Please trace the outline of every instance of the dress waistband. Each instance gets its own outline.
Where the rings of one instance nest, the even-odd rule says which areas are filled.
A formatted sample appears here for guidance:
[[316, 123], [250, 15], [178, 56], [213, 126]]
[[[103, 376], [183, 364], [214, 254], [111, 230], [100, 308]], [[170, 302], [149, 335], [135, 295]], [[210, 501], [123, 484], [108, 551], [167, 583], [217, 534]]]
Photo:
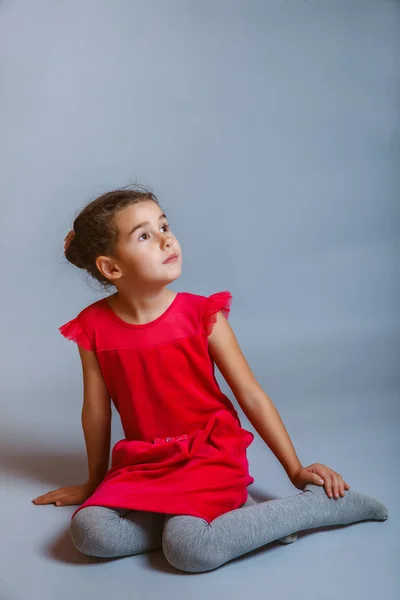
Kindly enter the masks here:
[[173, 441], [182, 441], [188, 438], [188, 434], [184, 434], [176, 436], [162, 438], [160, 437], [154, 438], [153, 443], [157, 444], [161, 444]]

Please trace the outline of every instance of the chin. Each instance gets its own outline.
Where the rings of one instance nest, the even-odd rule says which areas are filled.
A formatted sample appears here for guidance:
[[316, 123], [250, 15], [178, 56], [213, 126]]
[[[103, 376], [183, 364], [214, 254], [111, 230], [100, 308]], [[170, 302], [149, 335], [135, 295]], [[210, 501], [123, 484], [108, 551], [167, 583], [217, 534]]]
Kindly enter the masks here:
[[181, 268], [177, 269], [176, 270], [176, 274], [171, 273], [170, 277], [168, 277], [167, 281], [169, 282], [165, 285], [167, 285], [175, 281], [181, 276], [182, 270]]

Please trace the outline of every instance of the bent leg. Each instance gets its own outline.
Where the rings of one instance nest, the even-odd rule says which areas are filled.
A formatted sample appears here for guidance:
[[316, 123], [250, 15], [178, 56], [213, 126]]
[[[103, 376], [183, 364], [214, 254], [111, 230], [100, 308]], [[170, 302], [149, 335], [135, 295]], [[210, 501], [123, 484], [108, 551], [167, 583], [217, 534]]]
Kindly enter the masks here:
[[82, 509], [72, 518], [70, 525], [70, 535], [75, 546], [80, 552], [92, 556], [104, 558], [110, 558], [137, 554], [162, 548], [162, 532], [166, 515], [157, 513], [145, 512], [99, 506], [90, 506]]
[[295, 532], [331, 525], [343, 525], [366, 520], [385, 520], [388, 516], [388, 511], [385, 505], [376, 499], [351, 490], [345, 491], [345, 496], [334, 499], [329, 499], [323, 487], [307, 483], [303, 492], [296, 495], [245, 506], [222, 515], [209, 523], [203, 519], [186, 515], [178, 516], [171, 515], [166, 516], [162, 542], [164, 554], [171, 565], [180, 570], [188, 572], [203, 572], [215, 569], [231, 560]]
[[[294, 533], [290, 534], [278, 539], [277, 541], [283, 544], [290, 544], [295, 542], [298, 538], [298, 534], [296, 532], [292, 532]], [[255, 505], [258, 503], [250, 496], [252, 495], [248, 494], [248, 498], [246, 502], [243, 506], [243, 507], [248, 506]]]

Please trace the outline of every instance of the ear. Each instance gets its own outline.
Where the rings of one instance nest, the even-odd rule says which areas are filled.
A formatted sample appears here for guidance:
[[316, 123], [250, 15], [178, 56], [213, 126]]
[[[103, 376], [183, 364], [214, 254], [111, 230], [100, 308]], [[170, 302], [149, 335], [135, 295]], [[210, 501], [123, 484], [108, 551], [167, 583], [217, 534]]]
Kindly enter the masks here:
[[112, 281], [119, 279], [122, 275], [122, 272], [117, 262], [113, 259], [109, 257], [105, 256], [99, 256], [96, 260], [96, 265], [98, 269], [102, 274], [105, 277], [109, 280]]

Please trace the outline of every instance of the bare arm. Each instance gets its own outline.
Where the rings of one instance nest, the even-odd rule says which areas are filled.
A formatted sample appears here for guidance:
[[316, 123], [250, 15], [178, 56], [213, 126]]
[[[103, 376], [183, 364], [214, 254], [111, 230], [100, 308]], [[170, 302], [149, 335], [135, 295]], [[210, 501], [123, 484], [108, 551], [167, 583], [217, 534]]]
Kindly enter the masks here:
[[289, 435], [279, 414], [272, 401], [257, 381], [241, 350], [233, 330], [225, 317], [220, 311], [217, 316], [217, 321], [209, 338], [209, 351], [212, 358], [224, 377], [244, 412], [254, 427], [282, 465], [289, 477], [302, 468], [301, 464]]
[[61, 487], [47, 493], [32, 500], [33, 504], [55, 504], [59, 506], [65, 505], [82, 504], [94, 491], [104, 478], [108, 470], [110, 450], [111, 426], [111, 400], [96, 357], [94, 352], [79, 348], [82, 365], [84, 392], [81, 420], [84, 433], [88, 463], [88, 479], [85, 483]]
[[111, 400], [94, 352], [85, 350], [79, 347], [82, 366], [84, 390], [84, 397], [81, 416], [81, 420], [84, 433], [88, 462], [88, 481], [95, 488], [101, 483], [108, 469], [110, 450], [111, 422]]
[[223, 314], [219, 312], [217, 318], [217, 322], [209, 338], [209, 352], [231, 389], [244, 412], [259, 434], [281, 463], [293, 484], [299, 489], [304, 489], [305, 484], [309, 482], [318, 485], [324, 485], [326, 493], [330, 497], [344, 496], [346, 490], [350, 489], [349, 483], [345, 482], [340, 474], [326, 466], [318, 463], [303, 467], [297, 455], [292, 442], [280, 416], [272, 401], [255, 378], [242, 352], [232, 329]]

